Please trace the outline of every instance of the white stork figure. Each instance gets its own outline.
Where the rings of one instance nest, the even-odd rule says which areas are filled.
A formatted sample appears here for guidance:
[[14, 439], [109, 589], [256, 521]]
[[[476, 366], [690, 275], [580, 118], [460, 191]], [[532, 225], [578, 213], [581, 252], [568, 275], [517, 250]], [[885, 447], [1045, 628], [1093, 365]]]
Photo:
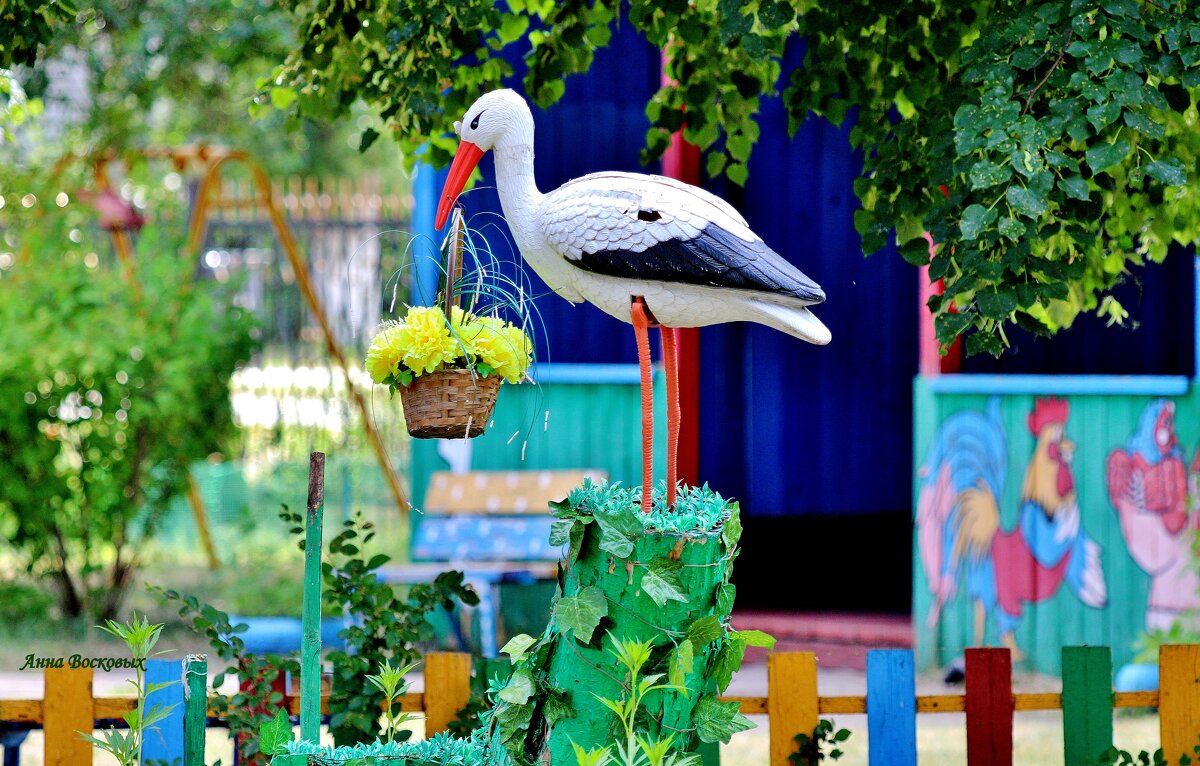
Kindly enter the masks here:
[[641, 369], [643, 420], [643, 511], [651, 509], [652, 399], [648, 326], [661, 327], [668, 399], [668, 452], [667, 503], [674, 505], [679, 418], [677, 367], [674, 329], [737, 321], [757, 322], [818, 345], [830, 342], [830, 332], [808, 307], [825, 300], [823, 289], [763, 243], [731, 205], [702, 189], [662, 176], [612, 172], [593, 173], [571, 181], [544, 195], [534, 181], [534, 122], [526, 101], [510, 89], [491, 91], [477, 100], [454, 127], [461, 140], [437, 208], [436, 229], [441, 229], [479, 159], [487, 150], [495, 151], [496, 183], [505, 218], [523, 257], [554, 292], [574, 303], [588, 301], [614, 317], [634, 325]]

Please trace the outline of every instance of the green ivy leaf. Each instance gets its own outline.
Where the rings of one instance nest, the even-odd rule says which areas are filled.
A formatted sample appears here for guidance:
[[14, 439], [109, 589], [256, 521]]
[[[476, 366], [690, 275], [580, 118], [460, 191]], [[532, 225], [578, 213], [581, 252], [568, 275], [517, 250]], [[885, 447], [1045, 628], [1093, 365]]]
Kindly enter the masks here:
[[641, 581], [641, 590], [660, 607], [664, 606], [669, 601], [687, 602], [688, 599], [680, 579], [680, 573], [682, 569], [682, 562], [665, 556], [660, 556], [651, 561]]
[[719, 693], [723, 693], [731, 682], [733, 675], [741, 668], [747, 646], [745, 641], [737, 639], [730, 639], [724, 643], [718, 652], [713, 663], [712, 677]]
[[730, 583], [723, 583], [717, 587], [716, 596], [717, 614], [726, 618], [731, 614], [735, 599], [736, 591], [736, 586]]
[[573, 633], [576, 639], [585, 644], [590, 643], [594, 632], [602, 618], [607, 615], [607, 600], [602, 590], [596, 586], [585, 587], [577, 596], [565, 596], [560, 599], [555, 609], [555, 620], [560, 631]]
[[740, 510], [736, 504], [731, 504], [731, 517], [725, 521], [722, 528], [722, 540], [727, 548], [731, 549], [737, 545], [742, 533], [742, 525], [740, 521]]
[[601, 530], [600, 548], [619, 559], [628, 559], [633, 553], [635, 541], [642, 536], [644, 528], [641, 522], [635, 515], [638, 511], [631, 508], [617, 508], [615, 509], [598, 509], [594, 517]]
[[724, 635], [724, 631], [718, 616], [710, 615], [696, 620], [687, 628], [686, 637], [692, 644], [694, 648], [700, 649]]
[[759, 648], [764, 648], [769, 651], [773, 650], [776, 643], [776, 638], [760, 630], [736, 630], [729, 633], [731, 638], [745, 642], [747, 646]]
[[670, 654], [668, 676], [669, 683], [682, 688], [685, 684], [687, 675], [693, 672], [694, 666], [694, 652], [693, 645], [690, 640], [684, 639]]
[[572, 530], [579, 521], [576, 519], [573, 518], [569, 519], [557, 519], [552, 522], [549, 543], [553, 546], [561, 546], [569, 543]]
[[754, 728], [754, 724], [739, 712], [740, 705], [736, 702], [722, 702], [712, 695], [706, 695], [698, 701], [693, 712], [693, 719], [697, 730], [697, 734], [702, 742], [711, 743], [719, 742], [728, 743], [733, 734]]
[[578, 712], [571, 706], [567, 693], [559, 689], [548, 689], [543, 702], [542, 711], [551, 727], [559, 720], [575, 718]]
[[514, 705], [522, 706], [527, 704], [534, 693], [534, 681], [531, 671], [527, 668], [521, 667], [516, 669], [506, 686], [498, 694], [499, 698]]
[[530, 648], [537, 643], [538, 640], [527, 634], [518, 634], [510, 639], [499, 651], [503, 654], [509, 654], [511, 662], [516, 663], [520, 661], [526, 654]]

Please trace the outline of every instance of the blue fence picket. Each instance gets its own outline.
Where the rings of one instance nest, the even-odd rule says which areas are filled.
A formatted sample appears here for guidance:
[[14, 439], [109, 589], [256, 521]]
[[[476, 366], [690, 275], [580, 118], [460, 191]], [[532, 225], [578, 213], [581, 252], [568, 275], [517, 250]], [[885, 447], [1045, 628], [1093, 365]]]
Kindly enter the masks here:
[[168, 686], [147, 695], [146, 706], [147, 713], [156, 705], [171, 706], [168, 716], [154, 725], [154, 730], [146, 731], [143, 752], [143, 764], [156, 762], [169, 763], [182, 762], [184, 754], [184, 690], [181, 682], [183, 667], [182, 660], [157, 659], [147, 661], [145, 680], [147, 687], [155, 684], [173, 682]]
[[913, 651], [905, 649], [869, 650], [867, 658], [867, 701], [869, 761], [872, 766], [916, 766], [917, 760], [916, 744], [915, 669]]

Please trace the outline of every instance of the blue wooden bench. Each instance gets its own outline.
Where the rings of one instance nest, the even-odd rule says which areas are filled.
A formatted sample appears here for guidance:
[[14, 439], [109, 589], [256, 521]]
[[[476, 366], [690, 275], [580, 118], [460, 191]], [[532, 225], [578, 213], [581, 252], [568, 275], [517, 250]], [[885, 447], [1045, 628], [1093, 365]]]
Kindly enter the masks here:
[[555, 578], [562, 550], [549, 544], [551, 522], [547, 503], [562, 499], [585, 478], [604, 479], [604, 473], [596, 470], [550, 471], [478, 471], [456, 474], [443, 470], [432, 475], [421, 514], [413, 514], [416, 521], [411, 550], [412, 564], [381, 568], [379, 575], [385, 582], [401, 584], [428, 582], [445, 570], [460, 570], [479, 595], [481, 650], [484, 657], [497, 657], [501, 584], [524, 583]]

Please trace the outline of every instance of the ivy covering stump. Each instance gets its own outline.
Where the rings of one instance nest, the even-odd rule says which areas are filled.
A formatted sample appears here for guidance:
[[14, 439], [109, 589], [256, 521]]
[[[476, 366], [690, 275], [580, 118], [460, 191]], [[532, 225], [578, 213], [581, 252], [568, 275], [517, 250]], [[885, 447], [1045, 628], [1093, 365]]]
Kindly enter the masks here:
[[741, 530], [738, 506], [706, 488], [683, 489], [673, 510], [664, 503], [665, 485], [658, 485], [650, 514], [642, 514], [640, 489], [586, 481], [563, 502], [551, 504], [556, 520], [551, 541], [568, 547], [560, 578], [560, 592], [549, 625], [540, 637], [517, 636], [503, 649], [514, 659], [514, 675], [497, 694], [497, 707], [487, 716], [493, 744], [502, 746], [518, 766], [534, 765], [547, 747], [551, 763], [575, 763], [575, 744], [588, 751], [620, 740], [618, 720], [600, 697], [616, 701], [629, 691], [627, 681], [613, 669], [612, 648], [631, 641], [650, 642], [651, 651], [642, 675], [678, 688], [651, 692], [645, 697], [644, 732], [662, 738], [673, 735], [675, 747], [685, 752], [704, 742], [728, 741], [733, 733], [752, 727], [733, 703], [717, 701], [750, 644], [767, 645], [774, 641], [758, 631], [732, 631], [727, 627], [735, 592], [729, 580]]

